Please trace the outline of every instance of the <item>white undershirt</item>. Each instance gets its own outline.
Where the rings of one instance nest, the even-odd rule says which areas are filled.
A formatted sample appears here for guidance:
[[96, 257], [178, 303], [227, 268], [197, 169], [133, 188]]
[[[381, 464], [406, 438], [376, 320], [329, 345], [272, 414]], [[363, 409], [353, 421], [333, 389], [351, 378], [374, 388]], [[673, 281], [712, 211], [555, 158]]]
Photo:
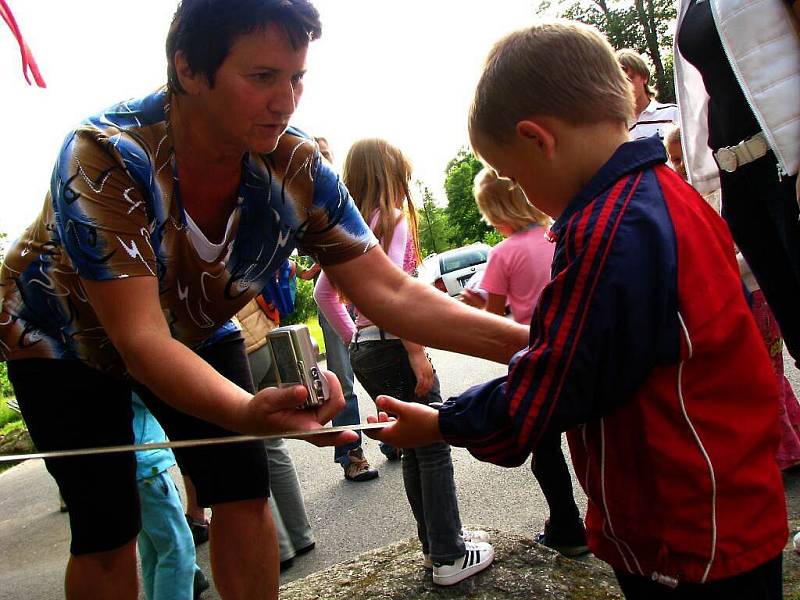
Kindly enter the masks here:
[[229, 240], [234, 219], [240, 209], [238, 206], [231, 213], [228, 220], [225, 233], [221, 242], [217, 244], [211, 242], [193, 220], [188, 211], [184, 211], [186, 216], [187, 230], [189, 237], [191, 243], [200, 258], [207, 262], [214, 262], [219, 260]]

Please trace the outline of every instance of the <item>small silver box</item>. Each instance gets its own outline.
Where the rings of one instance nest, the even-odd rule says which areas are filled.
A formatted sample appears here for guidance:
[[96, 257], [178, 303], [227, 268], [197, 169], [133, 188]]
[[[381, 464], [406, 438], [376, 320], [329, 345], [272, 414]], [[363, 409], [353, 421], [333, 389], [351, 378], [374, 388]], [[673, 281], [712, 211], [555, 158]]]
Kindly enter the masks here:
[[330, 395], [327, 379], [317, 366], [317, 351], [312, 343], [307, 325], [297, 324], [277, 328], [267, 333], [267, 340], [273, 363], [273, 369], [279, 387], [287, 387], [300, 384], [305, 386], [308, 392], [305, 407], [319, 406], [328, 400]]

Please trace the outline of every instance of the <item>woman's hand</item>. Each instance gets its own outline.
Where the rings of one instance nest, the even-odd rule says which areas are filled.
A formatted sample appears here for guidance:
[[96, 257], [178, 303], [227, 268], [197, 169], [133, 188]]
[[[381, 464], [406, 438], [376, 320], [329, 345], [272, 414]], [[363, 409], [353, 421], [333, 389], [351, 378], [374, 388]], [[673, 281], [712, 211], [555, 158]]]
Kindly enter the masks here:
[[425, 397], [433, 387], [434, 379], [433, 367], [425, 352], [424, 346], [417, 346], [413, 351], [408, 351], [409, 361], [416, 378], [415, 395], [418, 397]]
[[[365, 430], [366, 435], [396, 447], [411, 448], [429, 445], [436, 442], [442, 441], [438, 423], [438, 411], [424, 404], [404, 402], [387, 396], [379, 396], [376, 401], [379, 411], [378, 416], [367, 416], [368, 423], [387, 422], [392, 423], [380, 430]], [[392, 413], [395, 417], [389, 417], [386, 413]]]
[[[258, 392], [246, 406], [241, 418], [241, 431], [255, 435], [319, 429], [325, 426], [345, 405], [340, 385], [335, 375], [328, 371], [321, 371], [327, 378], [331, 397], [322, 405], [310, 408], [299, 408], [305, 403], [307, 396], [306, 387], [299, 385], [288, 388], [266, 388]], [[348, 431], [336, 434], [318, 435], [301, 438], [317, 446], [342, 445], [358, 440], [356, 432]]]

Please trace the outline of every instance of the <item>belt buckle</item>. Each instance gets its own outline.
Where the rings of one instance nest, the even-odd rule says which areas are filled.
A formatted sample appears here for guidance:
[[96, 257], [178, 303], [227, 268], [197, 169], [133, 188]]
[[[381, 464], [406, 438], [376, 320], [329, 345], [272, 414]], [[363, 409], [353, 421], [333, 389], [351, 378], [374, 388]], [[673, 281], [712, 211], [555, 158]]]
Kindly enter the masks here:
[[732, 173], [738, 168], [738, 157], [732, 149], [728, 147], [722, 147], [714, 155], [719, 168], [726, 172]]

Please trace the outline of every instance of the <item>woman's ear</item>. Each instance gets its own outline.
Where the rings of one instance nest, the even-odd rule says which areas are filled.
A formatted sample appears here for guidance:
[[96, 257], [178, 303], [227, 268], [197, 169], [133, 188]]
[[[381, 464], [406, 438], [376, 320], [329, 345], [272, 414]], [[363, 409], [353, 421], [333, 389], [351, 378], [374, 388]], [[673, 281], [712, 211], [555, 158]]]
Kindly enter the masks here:
[[175, 71], [180, 84], [187, 94], [192, 95], [197, 95], [201, 90], [203, 85], [207, 89], [208, 83], [205, 75], [194, 72], [188, 62], [186, 56], [182, 50], [177, 50], [174, 56]]
[[555, 150], [556, 140], [549, 124], [543, 119], [533, 118], [517, 122], [515, 131], [519, 139], [525, 143], [533, 143], [547, 160], [552, 158]]

